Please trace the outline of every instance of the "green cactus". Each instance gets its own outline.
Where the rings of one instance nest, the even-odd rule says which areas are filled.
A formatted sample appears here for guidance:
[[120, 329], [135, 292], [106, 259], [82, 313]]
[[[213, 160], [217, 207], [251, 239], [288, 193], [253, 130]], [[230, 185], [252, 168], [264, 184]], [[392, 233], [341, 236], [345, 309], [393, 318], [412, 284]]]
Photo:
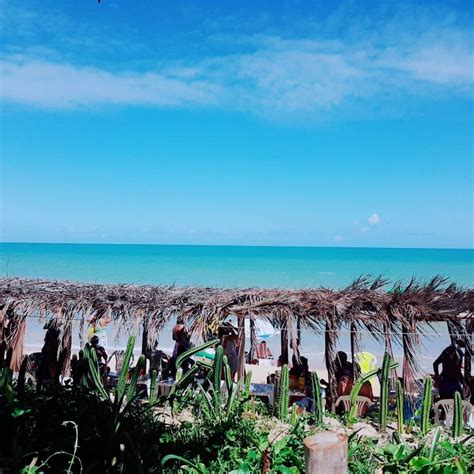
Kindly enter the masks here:
[[[349, 413], [347, 417], [347, 423], [349, 427], [356, 420], [356, 406], [355, 402], [358, 395], [363, 385], [376, 375], [380, 373], [381, 369], [379, 368], [368, 372], [359, 378], [353, 387], [350, 394], [351, 400], [351, 407]], [[395, 362], [390, 365], [389, 370], [392, 370], [397, 368], [399, 364]]]
[[232, 376], [230, 367], [229, 365], [227, 356], [223, 355], [223, 364], [225, 380], [227, 392], [228, 394], [232, 390], [233, 384]]
[[221, 385], [223, 365], [223, 361], [224, 349], [220, 344], [216, 349], [213, 367], [212, 377], [213, 393], [214, 407], [216, 411], [217, 411], [221, 404]]
[[250, 389], [252, 376], [252, 372], [248, 371], [245, 376], [244, 386], [242, 394], [242, 399], [244, 402], [244, 411], [248, 411], [250, 403], [249, 404], [250, 396]]
[[404, 392], [402, 384], [400, 380], [397, 380], [396, 385], [396, 393], [397, 415], [397, 430], [399, 434], [404, 434], [405, 430], [404, 425]]
[[273, 414], [273, 416], [277, 417], [279, 416], [280, 396], [280, 374], [277, 372], [276, 374], [275, 372], [274, 391]]
[[463, 431], [464, 420], [463, 419], [463, 412], [462, 397], [459, 391], [456, 391], [454, 399], [454, 410], [453, 417], [452, 434], [454, 438], [460, 437]]
[[280, 386], [279, 405], [279, 420], [286, 421], [288, 414], [289, 390], [289, 372], [288, 365], [286, 364], [282, 367], [281, 374]]
[[250, 389], [252, 377], [252, 373], [253, 372], [249, 371], [246, 373], [245, 380], [243, 395], [243, 399], [247, 400], [250, 396]]
[[[231, 393], [230, 391], [229, 395], [226, 408], [225, 413], [227, 420], [231, 416], [235, 409], [236, 408], [237, 398], [238, 393], [241, 391], [242, 387], [243, 379], [240, 379], [233, 387]], [[221, 414], [223, 410], [219, 410], [218, 414]]]
[[432, 402], [432, 385], [433, 381], [431, 376], [427, 376], [424, 381], [423, 398], [421, 414], [421, 430], [422, 434], [426, 434], [430, 428], [430, 414]]
[[103, 385], [99, 371], [98, 364], [97, 356], [95, 350], [90, 350], [88, 353], [88, 360], [87, 358], [89, 373], [93, 383], [97, 391], [98, 391], [102, 398], [109, 399], [109, 396]]
[[180, 379], [175, 382], [171, 389], [169, 395], [170, 399], [177, 391], [185, 389], [194, 379], [194, 378], [200, 367], [196, 364], [188, 370]]
[[385, 432], [387, 427], [388, 407], [389, 382], [390, 376], [390, 368], [391, 358], [387, 351], [384, 355], [382, 367], [381, 371], [380, 392], [380, 399], [379, 422], [380, 432]]
[[150, 387], [150, 391], [149, 402], [152, 405], [156, 403], [157, 393], [157, 370], [153, 369], [151, 373]]
[[315, 418], [315, 422], [320, 425], [323, 421], [323, 406], [321, 393], [321, 389], [319, 379], [317, 372], [311, 372], [310, 379], [311, 377], [311, 385], [313, 396], [314, 403], [313, 404], [313, 414]]
[[118, 381], [115, 396], [115, 398], [120, 404], [125, 394], [127, 378], [131, 360], [135, 344], [135, 336], [130, 336], [127, 344], [127, 348], [125, 353], [121, 372]]

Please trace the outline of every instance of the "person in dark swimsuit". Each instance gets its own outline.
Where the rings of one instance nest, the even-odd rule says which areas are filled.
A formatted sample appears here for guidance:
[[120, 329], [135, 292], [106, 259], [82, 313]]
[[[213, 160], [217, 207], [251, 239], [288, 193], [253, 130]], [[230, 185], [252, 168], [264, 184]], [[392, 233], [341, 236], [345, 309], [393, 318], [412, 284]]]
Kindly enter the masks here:
[[[441, 399], [453, 399], [457, 390], [463, 395], [463, 383], [462, 364], [464, 355], [462, 350], [459, 346], [459, 342], [455, 342], [444, 349], [438, 358], [433, 362], [433, 368], [435, 376], [435, 380], [437, 380], [439, 393]], [[442, 367], [441, 375], [439, 372], [439, 367], [440, 363]]]

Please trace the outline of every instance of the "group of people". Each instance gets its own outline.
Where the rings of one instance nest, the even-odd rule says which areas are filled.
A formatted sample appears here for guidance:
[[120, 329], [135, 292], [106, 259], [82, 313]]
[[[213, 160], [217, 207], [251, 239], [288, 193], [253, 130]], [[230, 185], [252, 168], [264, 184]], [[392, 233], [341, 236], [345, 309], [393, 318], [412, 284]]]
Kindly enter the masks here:
[[[454, 340], [451, 345], [445, 348], [433, 364], [434, 378], [434, 385], [438, 391], [440, 399], [452, 399], [457, 391], [467, 398], [474, 402], [474, 378], [466, 379], [463, 374], [463, 367], [464, 355], [462, 341]], [[38, 380], [43, 383], [58, 377], [59, 331], [54, 325], [45, 327], [46, 331], [45, 339], [40, 358], [41, 362], [37, 371]], [[110, 315], [106, 313], [92, 320], [90, 324], [88, 342], [96, 352], [102, 376], [108, 370], [107, 339], [107, 327], [112, 320]], [[350, 394], [360, 370], [358, 364], [348, 360], [347, 354], [339, 350], [334, 361], [334, 373], [337, 397]], [[192, 347], [191, 338], [184, 324], [178, 322], [172, 330], [172, 337], [175, 342], [172, 357], [165, 356], [166, 360], [163, 378], [176, 378], [176, 361], [184, 353]], [[304, 391], [312, 397], [309, 365], [307, 358], [293, 355], [290, 371], [290, 387]], [[239, 350], [239, 339], [235, 331], [228, 330], [218, 333], [222, 344], [233, 378], [238, 370]], [[273, 359], [273, 354], [264, 339], [257, 345], [255, 353], [256, 357], [253, 361], [247, 359], [247, 363], [257, 363], [261, 360]], [[359, 394], [373, 400], [372, 384], [367, 381], [361, 388]], [[181, 364], [184, 373], [195, 363], [189, 358]], [[321, 379], [321, 386], [326, 387], [330, 386], [327, 381]], [[277, 362], [277, 366], [283, 366], [283, 360], [281, 355]], [[271, 375], [267, 382], [272, 383]]]

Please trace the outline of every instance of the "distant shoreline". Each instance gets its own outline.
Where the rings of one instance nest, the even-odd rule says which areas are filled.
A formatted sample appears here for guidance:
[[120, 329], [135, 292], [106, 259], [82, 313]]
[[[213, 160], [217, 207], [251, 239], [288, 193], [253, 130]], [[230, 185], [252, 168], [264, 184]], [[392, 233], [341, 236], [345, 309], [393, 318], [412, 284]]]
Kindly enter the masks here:
[[349, 250], [360, 249], [369, 250], [373, 249], [382, 250], [401, 250], [405, 251], [412, 250], [449, 250], [472, 251], [474, 254], [474, 247], [470, 248], [460, 247], [402, 247], [396, 246], [392, 247], [380, 246], [349, 246], [335, 245], [331, 246], [323, 245], [285, 245], [245, 244], [222, 244], [200, 243], [174, 243], [166, 242], [162, 243], [132, 242], [65, 242], [61, 241], [55, 242], [48, 241], [42, 242], [18, 241], [9, 241], [1, 242], [0, 240], [0, 245], [54, 245], [77, 246], [106, 246], [110, 245], [117, 246], [152, 246], [175, 247], [201, 247], [244, 248], [267, 248], [271, 249], [275, 248], [292, 249], [345, 249]]

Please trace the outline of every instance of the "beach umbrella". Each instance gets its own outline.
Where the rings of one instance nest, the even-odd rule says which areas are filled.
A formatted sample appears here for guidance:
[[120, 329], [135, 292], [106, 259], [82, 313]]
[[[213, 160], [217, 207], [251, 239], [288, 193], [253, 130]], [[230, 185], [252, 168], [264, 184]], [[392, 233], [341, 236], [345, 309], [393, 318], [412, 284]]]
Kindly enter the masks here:
[[[255, 319], [254, 322], [255, 328], [255, 332], [257, 339], [263, 340], [267, 340], [274, 336], [279, 335], [280, 331], [274, 328], [272, 324], [265, 320]], [[250, 338], [250, 320], [246, 318], [245, 323], [245, 332]]]

